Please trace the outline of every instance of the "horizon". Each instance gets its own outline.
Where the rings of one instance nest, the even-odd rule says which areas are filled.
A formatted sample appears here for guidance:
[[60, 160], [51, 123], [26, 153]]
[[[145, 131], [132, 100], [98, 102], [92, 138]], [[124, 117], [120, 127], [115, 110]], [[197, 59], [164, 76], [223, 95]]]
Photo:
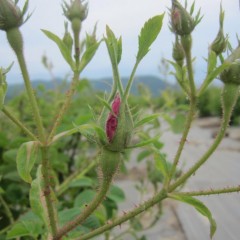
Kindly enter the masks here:
[[[162, 58], [171, 59], [171, 50], [174, 37], [168, 28], [168, 20], [167, 7], [169, 7], [170, 1], [166, 0], [157, 1], [153, 0], [117, 0], [113, 1], [109, 0], [102, 0], [100, 5], [97, 0], [89, 0], [89, 13], [87, 18], [83, 23], [83, 27], [82, 36], [87, 32], [91, 32], [95, 23], [98, 22], [97, 36], [99, 40], [105, 33], [105, 25], [109, 24], [117, 37], [122, 36], [123, 42], [123, 51], [122, 60], [119, 66], [120, 73], [124, 76], [129, 76], [134, 63], [137, 50], [138, 35], [144, 23], [151, 17], [158, 14], [166, 13], [162, 29], [157, 39], [152, 46], [150, 51], [137, 70], [137, 75], [146, 75], [150, 74], [162, 77], [158, 67]], [[34, 13], [27, 23], [20, 27], [25, 39], [25, 54], [31, 79], [46, 79], [51, 78], [41, 62], [41, 58], [45, 52], [53, 65], [53, 72], [56, 78], [62, 78], [70, 72], [68, 67], [63, 60], [57, 48], [39, 29], [45, 29], [49, 30], [61, 37], [64, 31], [62, 10], [60, 4], [62, 1], [35, 0], [37, 1], [30, 1], [29, 11]], [[220, 2], [221, 2], [225, 11], [225, 17], [224, 32], [228, 34], [234, 48], [237, 42], [235, 35], [240, 21], [239, 6], [239, 1], [217, 0], [213, 1], [203, 0], [201, 1], [196, 1], [196, 9], [201, 7], [204, 17], [201, 23], [197, 27], [193, 34], [193, 57], [198, 57], [195, 64], [196, 81], [198, 85], [205, 76], [206, 66], [204, 59], [207, 55], [207, 49], [209, 45], [215, 37], [218, 31], [218, 18]], [[107, 76], [111, 76], [111, 67], [106, 48], [104, 43], [102, 43], [93, 60], [82, 74], [82, 77], [93, 78], [99, 78]], [[0, 66], [7, 68], [14, 61], [15, 63], [7, 78], [9, 83], [13, 83], [22, 82], [22, 77], [15, 57], [6, 40], [5, 34], [1, 30], [0, 37], [1, 42], [0, 55], [3, 56], [0, 61]], [[173, 78], [168, 75], [168, 81], [174, 82]], [[46, 16], [52, 17], [42, 17], [43, 11]], [[190, 0], [189, 5], [194, 1]]]

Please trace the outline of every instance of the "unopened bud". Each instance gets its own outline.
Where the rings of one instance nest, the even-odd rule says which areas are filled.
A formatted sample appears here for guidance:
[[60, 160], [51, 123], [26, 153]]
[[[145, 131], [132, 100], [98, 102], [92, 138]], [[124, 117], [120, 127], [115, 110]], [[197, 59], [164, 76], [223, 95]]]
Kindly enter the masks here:
[[232, 63], [228, 68], [221, 73], [220, 77], [221, 81], [222, 81], [226, 84], [231, 84], [240, 85], [240, 59], [238, 59], [233, 62]]
[[176, 37], [176, 40], [174, 44], [173, 45], [173, 49], [172, 56], [175, 61], [181, 66], [183, 65], [183, 61], [185, 57], [185, 53], [183, 48], [180, 42], [179, 41], [178, 37]]
[[[11, 0], [0, 0], [0, 29], [6, 31], [7, 31], [13, 28], [17, 28], [21, 26], [25, 21], [23, 18], [28, 6], [28, 1], [26, 1], [22, 11], [16, 4], [16, 3]], [[29, 17], [28, 15], [27, 20]]]
[[219, 20], [220, 26], [219, 31], [216, 37], [210, 47], [210, 49], [218, 55], [225, 51], [227, 44], [227, 37], [224, 36], [223, 28], [224, 16], [224, 11], [222, 9], [222, 5], [220, 11]]
[[71, 0], [71, 1], [70, 5], [65, 2], [63, 8], [64, 14], [70, 21], [74, 21], [72, 20], [77, 19], [81, 21], [81, 22], [86, 19], [88, 12], [88, 10], [87, 3], [83, 4], [84, 0]]
[[195, 26], [194, 20], [190, 14], [187, 11], [177, 0], [173, 0], [172, 2], [171, 17], [171, 26], [174, 33], [181, 36], [185, 35], [189, 35], [193, 30]]

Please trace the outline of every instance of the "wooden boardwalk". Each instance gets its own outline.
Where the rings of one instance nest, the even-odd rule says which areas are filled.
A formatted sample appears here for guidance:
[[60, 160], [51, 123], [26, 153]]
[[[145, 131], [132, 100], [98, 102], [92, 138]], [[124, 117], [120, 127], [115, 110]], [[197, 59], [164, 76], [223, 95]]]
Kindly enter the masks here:
[[[219, 148], [209, 160], [187, 183], [184, 190], [198, 190], [214, 188], [220, 188], [228, 186], [235, 186], [240, 185], [240, 141], [232, 139], [231, 136], [235, 136], [237, 128], [230, 131], [230, 138], [224, 139]], [[199, 199], [205, 203], [211, 211], [217, 223], [217, 230], [213, 240], [240, 240], [240, 193], [235, 193], [218, 196], [211, 196], [199, 197]], [[188, 240], [206, 240], [210, 239], [209, 234], [209, 224], [207, 219], [196, 212], [192, 207], [183, 203], [178, 205], [176, 210], [177, 214]], [[213, 140], [211, 134], [215, 131], [211, 128], [200, 128], [195, 124], [188, 138], [188, 141], [182, 155], [180, 166], [184, 165], [183, 169], [187, 169], [195, 163], [208, 148]], [[163, 137], [166, 143], [165, 150], [168, 155], [169, 160], [174, 158], [174, 153], [173, 148], [177, 148], [181, 135], [173, 135], [170, 133], [166, 133]]]

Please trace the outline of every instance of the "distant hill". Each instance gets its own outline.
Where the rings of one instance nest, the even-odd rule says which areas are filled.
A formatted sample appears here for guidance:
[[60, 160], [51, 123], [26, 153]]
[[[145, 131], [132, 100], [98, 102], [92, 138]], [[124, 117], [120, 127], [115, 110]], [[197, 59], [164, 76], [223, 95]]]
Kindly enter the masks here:
[[[143, 84], [148, 87], [154, 96], [159, 95], [159, 93], [163, 90], [168, 86], [171, 86], [159, 78], [155, 76], [148, 75], [145, 75], [141, 76], [137, 76], [135, 77], [131, 92], [132, 94], [137, 95], [138, 93], [138, 86], [139, 84]], [[112, 78], [108, 77], [105, 78], [89, 80], [93, 88], [97, 91], [105, 91], [109, 92], [111, 88], [112, 80]], [[8, 89], [7, 98], [12, 98], [12, 97], [17, 95], [22, 91], [24, 90], [24, 84], [12, 84], [8, 86]], [[53, 81], [41, 80], [36, 80], [32, 82], [33, 89], [40, 85], [45, 85], [43, 86], [47, 89], [53, 89], [54, 87], [54, 83]], [[128, 80], [129, 79], [125, 77], [121, 79], [124, 86], [125, 87], [126, 85]], [[61, 84], [62, 80], [58, 79], [56, 83]]]

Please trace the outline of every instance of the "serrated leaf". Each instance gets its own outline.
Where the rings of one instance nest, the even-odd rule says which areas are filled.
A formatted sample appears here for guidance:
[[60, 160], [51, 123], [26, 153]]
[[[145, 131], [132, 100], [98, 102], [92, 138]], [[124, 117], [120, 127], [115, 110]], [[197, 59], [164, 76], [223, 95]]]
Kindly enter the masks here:
[[146, 22], [141, 30], [138, 41], [138, 47], [137, 60], [139, 63], [146, 54], [147, 54], [152, 43], [154, 42], [158, 35], [162, 27], [162, 23], [164, 15], [164, 14], [153, 17]]
[[82, 57], [80, 63], [79, 67], [79, 71], [82, 72], [83, 70], [92, 59], [94, 56], [101, 42], [102, 41], [95, 43], [89, 47], [87, 48]]
[[119, 64], [120, 60], [121, 60], [122, 48], [122, 43], [121, 36], [118, 40], [115, 36], [113, 32], [108, 25], [107, 27], [106, 25], [106, 30], [107, 38], [105, 38], [105, 40], [109, 54], [111, 61], [113, 65]]
[[64, 43], [58, 36], [53, 33], [49, 31], [45, 30], [42, 29], [42, 32], [50, 39], [56, 43], [62, 55], [73, 71], [74, 69], [74, 64], [71, 54], [71, 52]]
[[154, 120], [160, 116], [160, 114], [153, 114], [149, 115], [138, 121], [134, 126], [134, 128], [140, 127], [141, 126]]
[[17, 153], [16, 161], [17, 163], [17, 169], [20, 176], [23, 180], [29, 183], [33, 182], [30, 173], [37, 159], [39, 152], [39, 144], [35, 141], [29, 141], [31, 142], [24, 143], [21, 145]]
[[210, 237], [212, 238], [216, 230], [216, 223], [212, 216], [211, 212], [210, 211], [202, 202], [197, 199], [190, 196], [179, 195], [175, 194], [169, 194], [169, 197], [176, 200], [186, 203], [193, 206], [196, 210], [204, 216], [207, 217], [210, 223]]

